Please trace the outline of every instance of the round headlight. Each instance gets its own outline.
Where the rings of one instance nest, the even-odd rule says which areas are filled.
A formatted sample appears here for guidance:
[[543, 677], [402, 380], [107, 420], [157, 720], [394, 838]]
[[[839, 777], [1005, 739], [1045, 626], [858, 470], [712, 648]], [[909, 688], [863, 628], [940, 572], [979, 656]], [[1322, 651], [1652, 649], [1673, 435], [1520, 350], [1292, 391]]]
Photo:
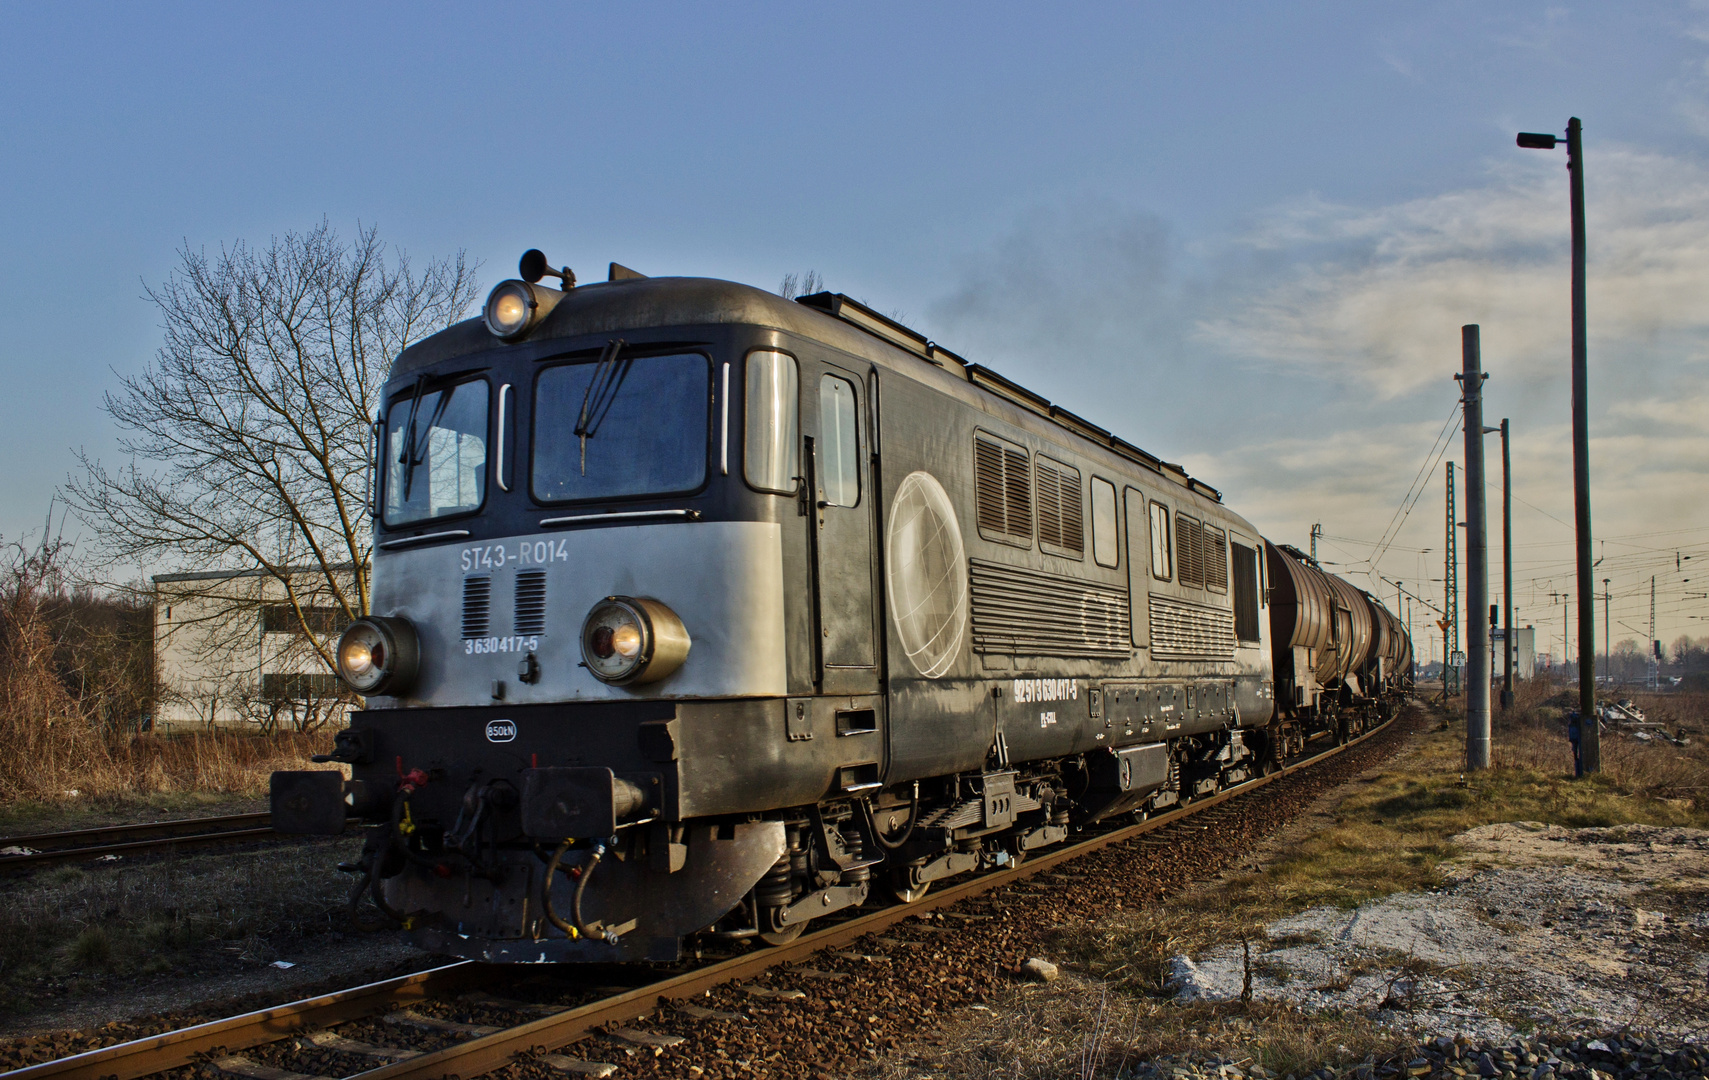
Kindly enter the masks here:
[[686, 660], [691, 642], [682, 622], [668, 606], [649, 598], [609, 597], [592, 607], [584, 624], [582, 636], [582, 650], [586, 666], [600, 680], [614, 684], [647, 683], [663, 679], [677, 669]]
[[340, 637], [336, 651], [338, 673], [356, 691], [363, 694], [402, 693], [414, 682], [418, 664], [418, 648], [416, 634], [408, 621], [400, 618], [364, 617], [353, 621]]
[[512, 280], [500, 283], [490, 294], [484, 312], [484, 318], [490, 332], [502, 338], [512, 338], [525, 332], [534, 320], [539, 305], [534, 288], [525, 282]]

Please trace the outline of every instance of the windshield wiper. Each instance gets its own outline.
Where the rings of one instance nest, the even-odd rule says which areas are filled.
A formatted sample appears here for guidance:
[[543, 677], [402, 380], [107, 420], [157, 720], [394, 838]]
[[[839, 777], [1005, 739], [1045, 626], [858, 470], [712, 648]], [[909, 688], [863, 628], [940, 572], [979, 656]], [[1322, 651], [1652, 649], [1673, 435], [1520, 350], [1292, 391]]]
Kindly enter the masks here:
[[431, 432], [442, 417], [451, 397], [451, 391], [442, 391], [426, 427], [425, 437], [418, 442], [416, 434], [416, 420], [427, 377], [425, 374], [419, 376], [413, 391], [405, 432], [405, 446], [398, 463], [404, 465], [403, 488], [403, 501], [409, 503], [414, 468], [425, 460], [431, 437]]
[[582, 476], [586, 476], [586, 443], [595, 433], [609, 411], [631, 367], [632, 359], [619, 357], [626, 343], [622, 338], [610, 341], [602, 353], [586, 390], [574, 434], [580, 439], [580, 467]]

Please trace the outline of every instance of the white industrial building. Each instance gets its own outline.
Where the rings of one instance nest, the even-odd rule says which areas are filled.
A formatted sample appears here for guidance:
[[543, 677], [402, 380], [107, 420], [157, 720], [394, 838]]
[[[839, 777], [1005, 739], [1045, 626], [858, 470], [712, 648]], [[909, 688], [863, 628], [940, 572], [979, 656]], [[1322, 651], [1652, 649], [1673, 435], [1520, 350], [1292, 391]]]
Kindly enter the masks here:
[[[223, 726], [290, 728], [339, 719], [353, 698], [316, 651], [315, 642], [305, 635], [282, 581], [263, 570], [154, 575], [154, 651], [158, 692], [152, 720], [155, 731], [168, 732]], [[305, 567], [293, 574], [293, 585], [315, 637], [329, 655], [346, 621], [343, 608], [334, 602], [320, 569]], [[345, 580], [344, 588], [353, 589], [354, 579]]]
[[[1530, 680], [1534, 675], [1536, 663], [1534, 626], [1527, 626], [1513, 629], [1514, 649], [1514, 675], [1516, 679]], [[1493, 641], [1495, 653], [1494, 677], [1498, 682], [1506, 672], [1503, 662], [1502, 643], [1508, 628], [1498, 627], [1493, 630]]]

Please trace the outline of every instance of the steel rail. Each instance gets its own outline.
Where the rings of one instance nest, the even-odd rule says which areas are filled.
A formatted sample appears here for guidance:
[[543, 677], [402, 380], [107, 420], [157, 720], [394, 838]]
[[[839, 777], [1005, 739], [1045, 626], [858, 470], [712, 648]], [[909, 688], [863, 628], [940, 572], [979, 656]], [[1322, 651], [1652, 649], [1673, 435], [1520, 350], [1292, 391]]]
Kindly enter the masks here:
[[[1336, 756], [1388, 728], [1394, 718], [1356, 738], [1161, 815], [1029, 859], [1022, 864], [940, 889], [913, 903], [893, 905], [802, 936], [794, 942], [753, 952], [436, 1051], [355, 1074], [348, 1080], [422, 1080], [448, 1076], [475, 1077], [510, 1063], [518, 1053], [551, 1051], [577, 1041], [603, 1025], [644, 1016], [662, 1006], [875, 933], [906, 920], [1027, 879], [1070, 860], [1164, 828]], [[191, 1063], [196, 1056], [217, 1048], [235, 1051], [278, 1040], [308, 1029], [346, 1021], [476, 983], [509, 966], [464, 961], [408, 976], [307, 999], [29, 1066], [0, 1075], [7, 1080], [132, 1080]]]
[[202, 834], [193, 834], [115, 844], [8, 855], [0, 855], [0, 871], [15, 867], [44, 865], [56, 863], [79, 861], [111, 855], [133, 854], [176, 847], [197, 846], [274, 837], [279, 835], [269, 827]]
[[217, 1048], [235, 1051], [279, 1040], [303, 1030], [358, 1018], [390, 1007], [417, 1002], [479, 980], [486, 965], [468, 960], [409, 975], [238, 1015], [29, 1066], [2, 1074], [8, 1080], [36, 1080], [51, 1077], [61, 1080], [100, 1080], [104, 1077], [132, 1080], [191, 1063], [197, 1056]]
[[270, 813], [265, 811], [251, 813], [106, 826], [86, 829], [4, 837], [0, 837], [0, 847], [11, 846], [73, 845], [82, 844], [100, 838], [129, 836], [141, 833], [180, 829], [215, 829], [227, 826], [254, 826], [269, 823]]

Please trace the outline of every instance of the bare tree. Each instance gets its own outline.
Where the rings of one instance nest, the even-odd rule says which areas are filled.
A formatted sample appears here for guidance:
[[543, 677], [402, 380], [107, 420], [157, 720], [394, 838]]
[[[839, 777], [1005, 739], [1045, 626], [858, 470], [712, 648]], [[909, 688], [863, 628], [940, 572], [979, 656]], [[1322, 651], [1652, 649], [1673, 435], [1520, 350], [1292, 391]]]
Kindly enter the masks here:
[[809, 270], [799, 277], [793, 273], [786, 274], [782, 280], [778, 292], [783, 298], [792, 300], [800, 297], [817, 293], [826, 289], [824, 281], [815, 270]]
[[124, 379], [120, 391], [107, 395], [104, 407], [125, 432], [121, 444], [132, 460], [113, 469], [80, 452], [81, 473], [67, 487], [77, 515], [97, 532], [100, 553], [118, 563], [155, 563], [259, 575], [294, 613], [305, 644], [329, 669], [334, 665], [325, 626], [328, 613], [344, 621], [367, 612], [371, 533], [365, 485], [372, 426], [389, 363], [404, 347], [463, 318], [476, 297], [475, 269], [461, 252], [415, 271], [406, 255], [389, 252], [371, 226], [347, 243], [325, 221], [304, 233], [289, 233], [259, 250], [240, 241], [214, 258], [185, 246], [169, 279], [146, 293], [163, 317], [164, 342], [146, 373]]

